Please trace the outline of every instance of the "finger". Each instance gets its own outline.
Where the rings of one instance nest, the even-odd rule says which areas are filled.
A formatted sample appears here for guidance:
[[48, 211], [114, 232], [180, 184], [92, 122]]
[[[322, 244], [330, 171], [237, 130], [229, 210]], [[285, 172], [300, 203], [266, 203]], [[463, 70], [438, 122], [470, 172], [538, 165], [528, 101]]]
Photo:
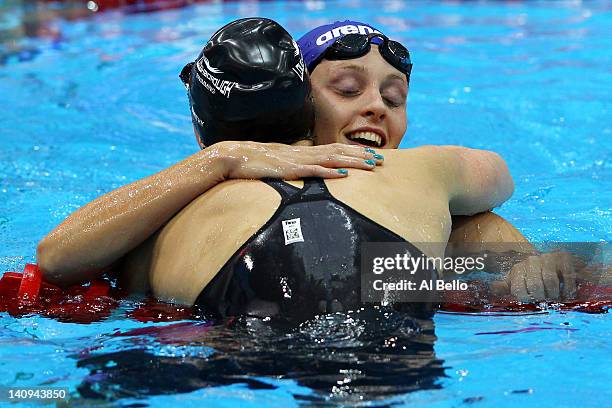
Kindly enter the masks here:
[[537, 257], [529, 257], [526, 263], [526, 267], [525, 280], [527, 288], [528, 293], [532, 296], [533, 300], [538, 301], [544, 300], [545, 298], [544, 284], [542, 280], [542, 261]]
[[296, 179], [308, 177], [333, 178], [342, 178], [347, 177], [348, 173], [348, 169], [338, 169], [325, 167], [317, 165], [304, 165], [298, 167], [295, 172], [296, 176]]
[[376, 161], [378, 165], [382, 165], [384, 161], [384, 156], [378, 151], [372, 148], [364, 148], [365, 153], [364, 157], [366, 158], [364, 159], [372, 159]]
[[346, 156], [363, 159], [364, 160], [374, 160], [378, 165], [382, 164], [384, 160], [384, 156], [377, 151], [371, 148], [367, 148], [360, 146], [350, 145], [339, 143], [334, 143], [334, 144], [319, 146], [317, 146], [321, 148], [320, 152], [324, 154], [327, 153], [327, 154], [332, 153], [343, 156]]
[[508, 283], [508, 282], [501, 280], [503, 281], [496, 281], [490, 282], [489, 287], [491, 294], [495, 297], [499, 297], [510, 294], [510, 289]]
[[363, 160], [363, 159], [346, 156], [333, 156], [333, 155], [324, 159], [318, 163], [314, 163], [325, 167], [336, 168], [342, 168], [347, 167], [367, 170], [371, 170], [375, 168], [377, 164], [374, 160], [370, 159]]
[[559, 278], [561, 279], [562, 283], [562, 294], [564, 299], [571, 299], [575, 298], [576, 294], [576, 272], [574, 266], [569, 257], [565, 257], [561, 259], [558, 270], [560, 274]]
[[530, 296], [528, 293], [525, 278], [525, 272], [523, 263], [515, 265], [512, 269], [509, 275], [509, 285], [511, 294], [516, 297], [519, 301], [523, 302], [527, 302], [531, 300]]
[[557, 274], [557, 270], [556, 265], [550, 262], [545, 261], [542, 268], [542, 274], [541, 274], [546, 300], [558, 300], [560, 292], [560, 283], [559, 278]]
[[574, 268], [574, 271], [578, 271], [586, 267], [586, 264], [583, 259], [568, 252], [563, 252], [562, 254], [562, 258], [570, 265]]
[[506, 278], [507, 281], [509, 282], [513, 280], [517, 274], [521, 274], [523, 269], [521, 265], [525, 262], [519, 262], [512, 267]]

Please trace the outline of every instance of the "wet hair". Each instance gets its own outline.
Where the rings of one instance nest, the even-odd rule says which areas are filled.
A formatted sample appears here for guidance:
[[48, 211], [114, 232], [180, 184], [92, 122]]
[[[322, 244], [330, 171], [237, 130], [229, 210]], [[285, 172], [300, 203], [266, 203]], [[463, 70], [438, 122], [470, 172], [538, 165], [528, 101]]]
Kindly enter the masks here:
[[297, 44], [288, 32], [275, 21], [264, 18], [245, 18], [229, 23], [214, 33], [194, 63], [186, 64], [180, 76], [188, 90], [192, 119], [201, 141], [206, 146], [225, 140], [272, 142], [289, 144], [311, 138], [311, 131], [314, 124], [314, 110], [309, 77]]

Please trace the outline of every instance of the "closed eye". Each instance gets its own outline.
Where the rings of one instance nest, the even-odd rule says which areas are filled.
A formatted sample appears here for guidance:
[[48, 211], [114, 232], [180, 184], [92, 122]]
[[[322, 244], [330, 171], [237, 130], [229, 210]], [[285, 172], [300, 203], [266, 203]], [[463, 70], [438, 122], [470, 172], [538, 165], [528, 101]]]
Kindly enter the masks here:
[[404, 101], [398, 101], [397, 99], [384, 97], [385, 98], [383, 98], [386, 104], [394, 108], [402, 106], [404, 103]]
[[359, 94], [361, 90], [357, 89], [338, 89], [338, 91], [341, 95], [346, 96], [355, 96]]

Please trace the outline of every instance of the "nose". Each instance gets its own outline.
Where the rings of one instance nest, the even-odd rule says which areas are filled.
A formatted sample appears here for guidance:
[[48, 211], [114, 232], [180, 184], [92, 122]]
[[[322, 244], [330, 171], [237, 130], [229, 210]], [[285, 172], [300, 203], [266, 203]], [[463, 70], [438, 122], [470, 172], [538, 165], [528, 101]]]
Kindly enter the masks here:
[[371, 91], [364, 94], [364, 104], [362, 110], [362, 115], [369, 120], [374, 122], [378, 122], [383, 120], [386, 116], [388, 108], [380, 92], [376, 89], [372, 89]]

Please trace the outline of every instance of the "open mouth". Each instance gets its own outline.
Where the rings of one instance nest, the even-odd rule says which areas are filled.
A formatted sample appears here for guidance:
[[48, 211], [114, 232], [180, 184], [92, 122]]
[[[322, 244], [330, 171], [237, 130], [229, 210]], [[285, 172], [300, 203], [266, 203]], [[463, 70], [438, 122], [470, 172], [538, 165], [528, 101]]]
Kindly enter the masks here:
[[383, 144], [383, 140], [381, 136], [374, 132], [368, 131], [358, 131], [345, 135], [350, 140], [365, 146], [374, 147], [381, 147]]

